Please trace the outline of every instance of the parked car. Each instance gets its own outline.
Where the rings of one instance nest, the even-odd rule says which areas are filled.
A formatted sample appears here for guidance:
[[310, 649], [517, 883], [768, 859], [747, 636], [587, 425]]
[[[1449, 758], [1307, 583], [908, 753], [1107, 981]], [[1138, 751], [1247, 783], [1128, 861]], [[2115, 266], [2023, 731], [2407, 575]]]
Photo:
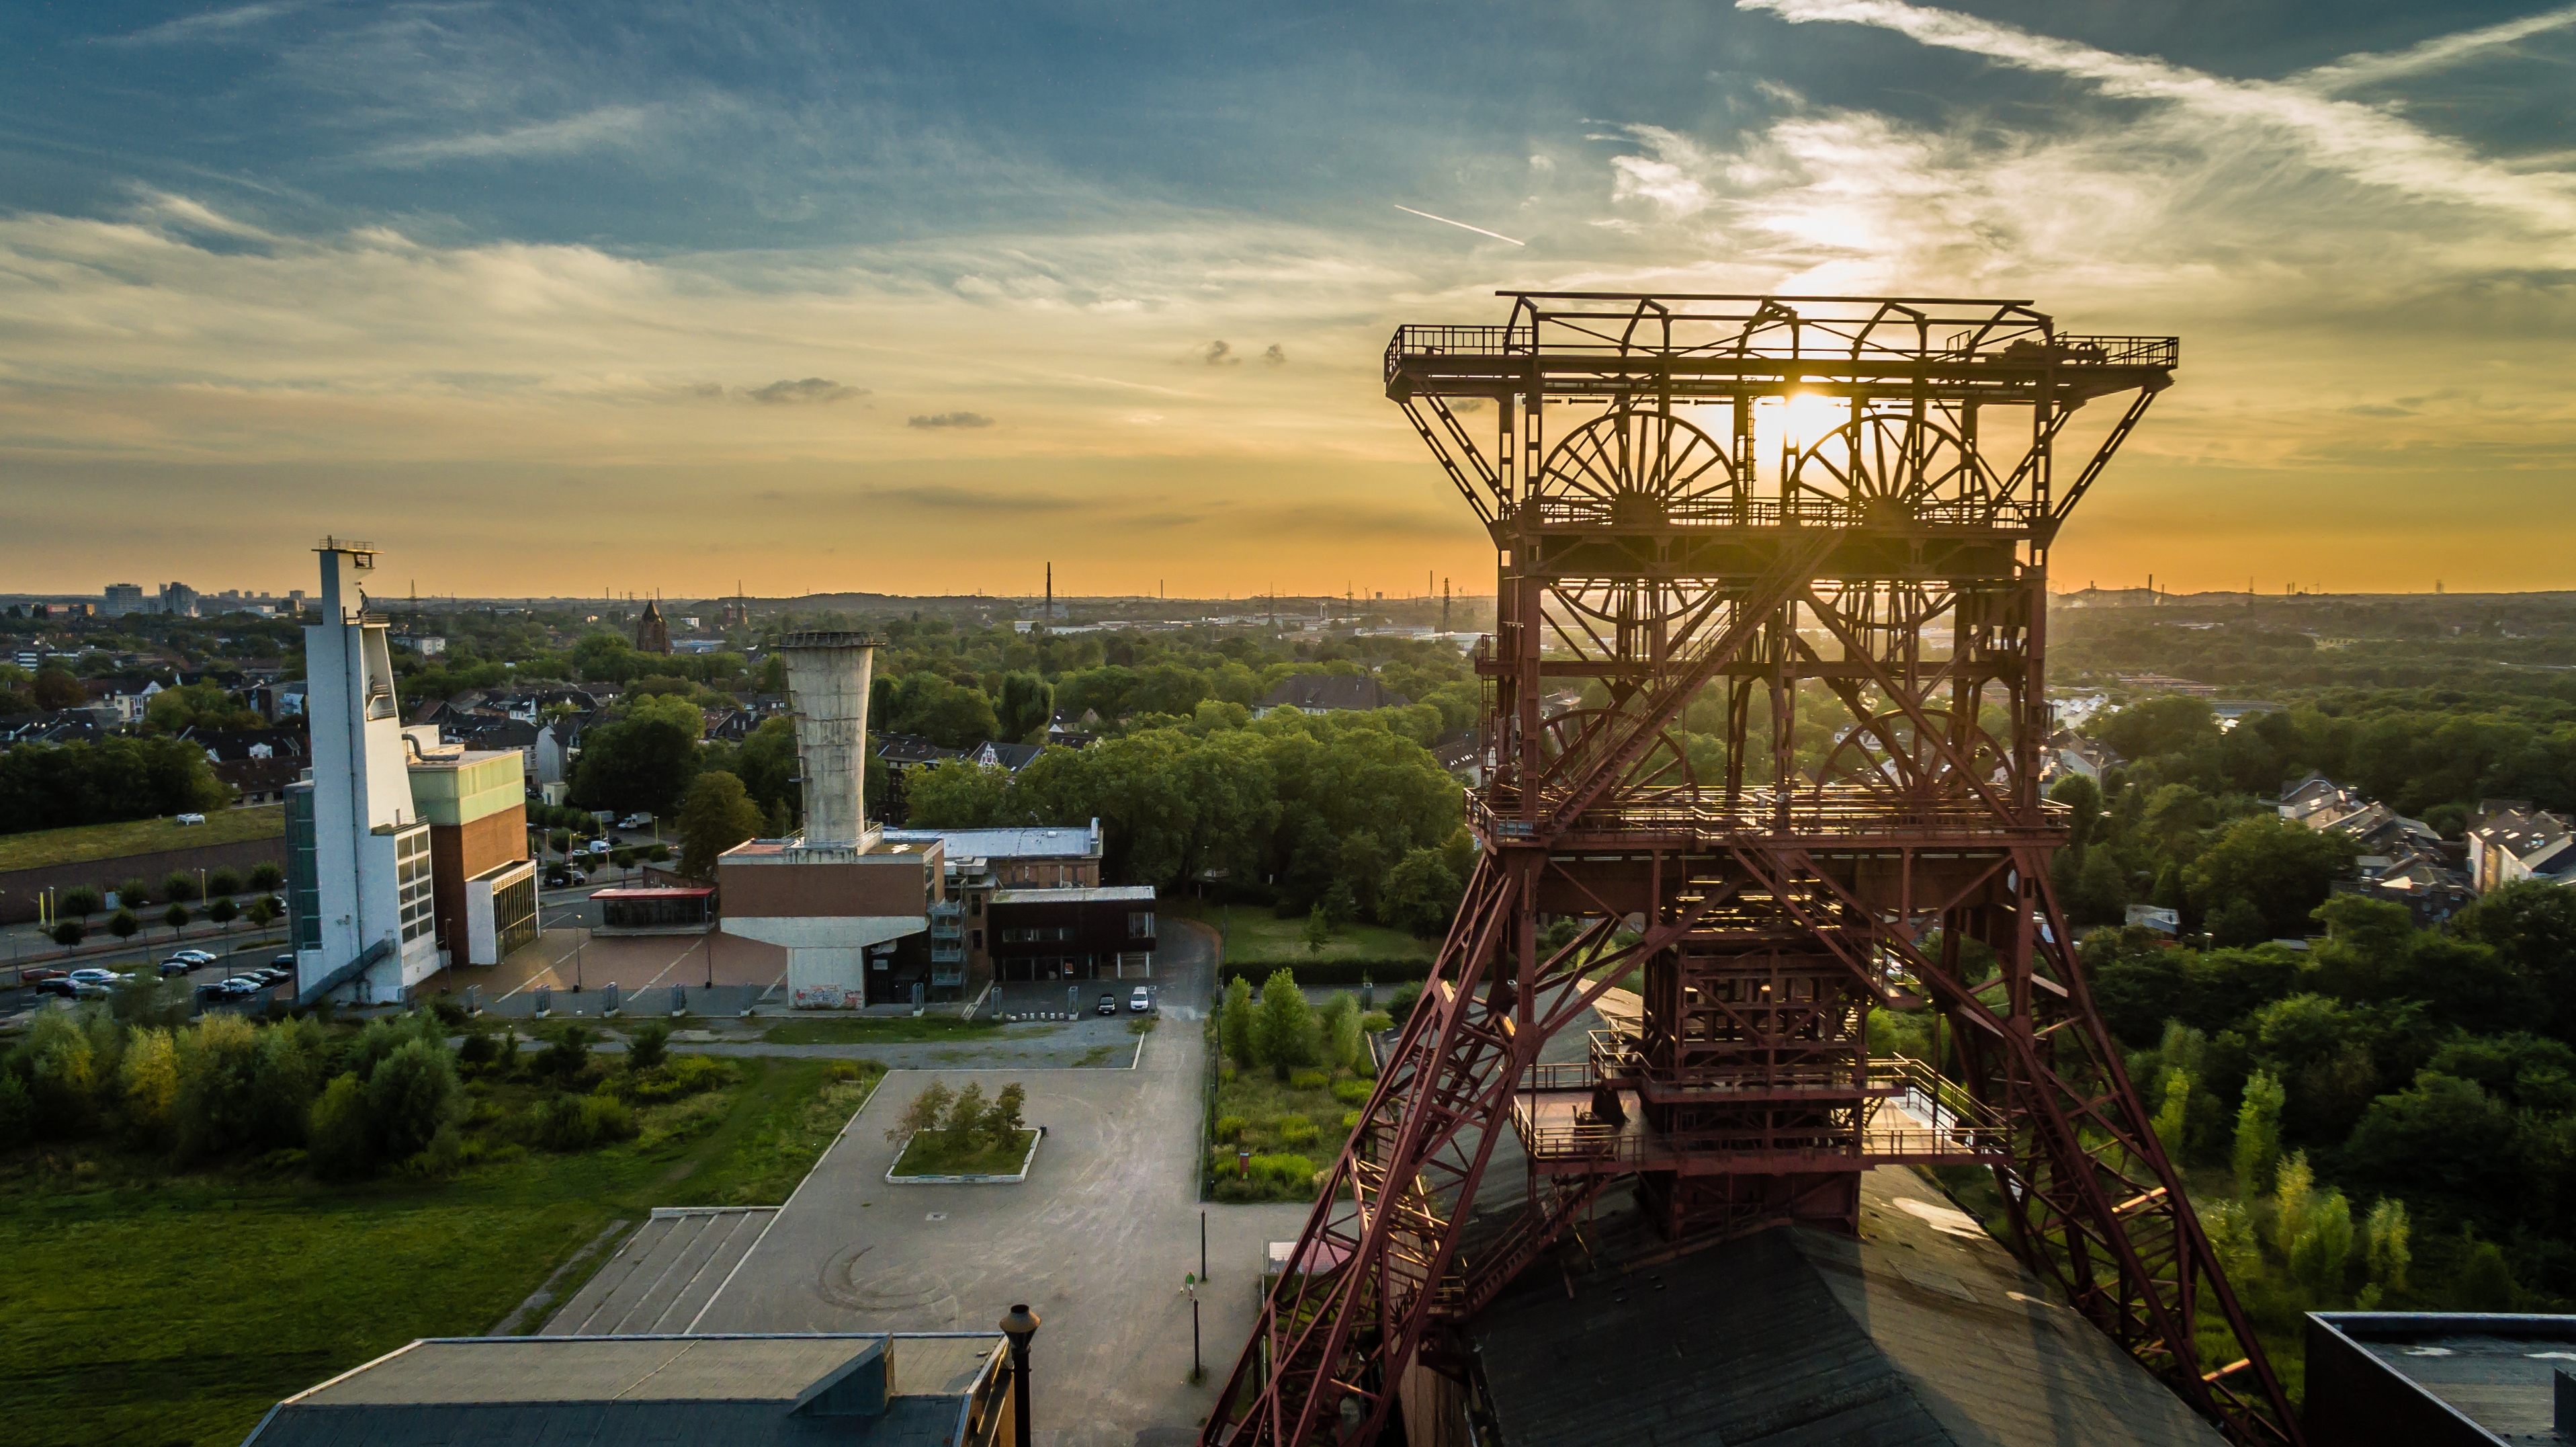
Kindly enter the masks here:
[[274, 956], [271, 962], [272, 967], [291, 973], [297, 966], [297, 956], [291, 952]]
[[202, 949], [191, 948], [175, 951], [169, 958], [173, 961], [183, 961], [193, 966], [201, 966], [216, 963], [219, 957], [215, 954]]
[[69, 977], [75, 984], [84, 983], [94, 984], [104, 988], [110, 988], [129, 980], [131, 976], [121, 975], [102, 968], [92, 967], [72, 970]]
[[259, 968], [249, 972], [247, 977], [260, 980], [264, 985], [273, 987], [293, 979], [293, 971], [272, 966]]
[[249, 997], [266, 993], [270, 987], [266, 982], [253, 976], [243, 975], [233, 977], [222, 982], [219, 988], [229, 997]]
[[58, 975], [34, 982], [33, 989], [40, 995], [53, 995], [68, 998], [77, 998], [80, 992], [78, 985], [67, 977]]
[[58, 967], [23, 967], [18, 978], [22, 984], [31, 985], [50, 980], [66, 978], [69, 971]]
[[1102, 994], [1099, 998], [1097, 1013], [1103, 1015], [1115, 1015], [1117, 1011], [1117, 1004], [1113, 994]]
[[628, 816], [620, 822], [617, 827], [628, 830], [648, 830], [653, 827], [653, 818], [649, 815], [639, 813]]
[[197, 967], [194, 963], [174, 956], [161, 962], [157, 968], [158, 976], [163, 979], [186, 975]]
[[1146, 987], [1138, 986], [1131, 992], [1127, 1008], [1132, 1012], [1145, 1012], [1152, 1009], [1151, 991]]
[[603, 856], [609, 853], [613, 847], [607, 839], [594, 839], [589, 842], [587, 853], [597, 856]]

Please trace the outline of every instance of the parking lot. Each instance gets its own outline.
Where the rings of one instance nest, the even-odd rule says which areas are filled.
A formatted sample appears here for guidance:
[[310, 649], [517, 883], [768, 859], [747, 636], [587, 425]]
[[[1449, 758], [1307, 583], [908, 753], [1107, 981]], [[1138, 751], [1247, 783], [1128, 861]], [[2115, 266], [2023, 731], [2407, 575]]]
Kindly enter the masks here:
[[[155, 948], [136, 948], [100, 958], [82, 958], [60, 968], [104, 969], [116, 974], [138, 973], [151, 978], [160, 962], [181, 948], [201, 949], [218, 955], [214, 963], [193, 968], [184, 976], [192, 987], [212, 984], [266, 965], [286, 950], [281, 940], [273, 937], [255, 941], [234, 942], [196, 938]], [[31, 984], [0, 990], [0, 1014], [11, 1014], [37, 1007], [59, 997], [48, 995]], [[267, 995], [207, 1003], [209, 1008], [256, 1009], [264, 1006]]]

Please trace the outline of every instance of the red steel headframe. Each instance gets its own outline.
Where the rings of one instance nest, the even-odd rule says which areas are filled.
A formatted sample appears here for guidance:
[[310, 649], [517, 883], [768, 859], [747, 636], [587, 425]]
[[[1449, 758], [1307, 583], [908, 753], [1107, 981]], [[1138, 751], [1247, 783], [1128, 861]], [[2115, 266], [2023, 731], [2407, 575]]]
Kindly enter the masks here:
[[[2041, 795], [2047, 549], [2179, 362], [2173, 338], [2070, 336], [2026, 302], [1967, 299], [1508, 293], [1505, 325], [1401, 327], [1386, 351], [1385, 385], [1491, 534], [1499, 555], [1497, 630], [1479, 648], [1486, 776], [1466, 802], [1482, 852], [1434, 969], [1201, 1437], [1207, 1447], [1371, 1443], [1392, 1411], [1428, 1412], [1464, 1371], [1451, 1336], [1615, 1181], [1669, 1237], [1698, 1241], [1781, 1223], [1856, 1231], [1861, 1172], [1880, 1164], [1973, 1165], [1991, 1169], [2016, 1253], [2235, 1442], [2299, 1443], [2298, 1426], [2098, 1015], [2048, 881], [2066, 821]], [[1936, 1059], [1870, 1058], [1870, 1010], [1929, 1011]], [[2054, 453], [2071, 417], [2103, 399], [2120, 410], [2062, 489]], [[1625, 982], [1639, 987], [1573, 1064], [1540, 1053]], [[1526, 1188], [1479, 1192], [1507, 1136]], [[1491, 406], [1490, 452], [1466, 420]]]

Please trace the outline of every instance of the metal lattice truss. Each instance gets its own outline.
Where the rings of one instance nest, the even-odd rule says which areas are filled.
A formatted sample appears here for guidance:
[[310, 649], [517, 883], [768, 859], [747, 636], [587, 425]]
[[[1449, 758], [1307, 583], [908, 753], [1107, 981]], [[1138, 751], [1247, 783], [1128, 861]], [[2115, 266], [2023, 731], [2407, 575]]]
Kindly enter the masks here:
[[[2024, 302], [1513, 294], [1504, 327], [1403, 327], [1387, 351], [1387, 386], [1492, 534], [1500, 556], [1497, 632], [1480, 645], [1487, 775], [1467, 809], [1484, 850], [1426, 989], [1319, 1199], [1202, 1440], [1242, 1445], [1371, 1442], [1409, 1383], [1458, 1368], [1448, 1336], [1551, 1244], [1612, 1181], [1633, 1181], [1650, 1220], [1683, 1243], [1786, 1222], [1856, 1230], [1859, 1172], [1884, 1163], [1975, 1165], [1992, 1170], [2017, 1251], [2081, 1311], [2239, 1442], [2297, 1441], [2297, 1426], [2097, 1015], [2046, 881], [2066, 826], [2040, 795], [2047, 546], [2177, 365], [2172, 338], [2069, 337]], [[1949, 1035], [1947, 1060], [1869, 1059], [1866, 1012], [1930, 1008]], [[1540, 1062], [1540, 1051], [1634, 971], [1644, 1018], [1594, 1037], [1582, 1063]], [[2102, 397], [2123, 400], [2063, 490], [2054, 463], [2079, 411]], [[1507, 1135], [1526, 1179], [1499, 1191], [1485, 1177]], [[1571, 944], [1540, 946], [1552, 920], [1580, 923]]]

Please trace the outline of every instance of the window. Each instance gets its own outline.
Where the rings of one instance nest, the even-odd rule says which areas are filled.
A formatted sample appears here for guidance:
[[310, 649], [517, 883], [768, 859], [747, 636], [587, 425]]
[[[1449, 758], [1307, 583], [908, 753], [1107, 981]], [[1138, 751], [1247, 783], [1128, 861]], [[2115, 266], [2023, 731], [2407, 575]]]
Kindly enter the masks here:
[[1128, 916], [1128, 938], [1133, 939], [1155, 939], [1155, 914], [1151, 912], [1131, 912]]

